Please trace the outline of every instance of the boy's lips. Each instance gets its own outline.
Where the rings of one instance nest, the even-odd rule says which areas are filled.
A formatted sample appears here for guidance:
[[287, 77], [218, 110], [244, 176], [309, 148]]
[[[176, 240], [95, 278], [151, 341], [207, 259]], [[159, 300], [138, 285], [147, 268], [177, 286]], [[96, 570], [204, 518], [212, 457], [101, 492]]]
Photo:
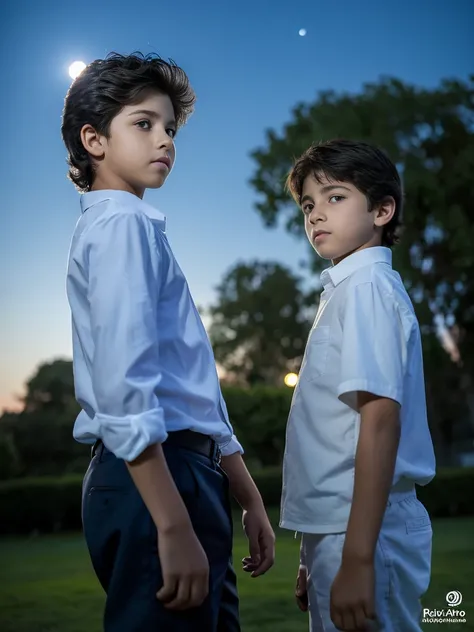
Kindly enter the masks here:
[[312, 241], [319, 241], [326, 237], [326, 236], [330, 234], [330, 233], [326, 231], [318, 230], [319, 231], [314, 231], [312, 234]]
[[151, 162], [154, 164], [160, 163], [165, 165], [169, 170], [171, 166], [171, 161], [167, 156], [163, 156]]

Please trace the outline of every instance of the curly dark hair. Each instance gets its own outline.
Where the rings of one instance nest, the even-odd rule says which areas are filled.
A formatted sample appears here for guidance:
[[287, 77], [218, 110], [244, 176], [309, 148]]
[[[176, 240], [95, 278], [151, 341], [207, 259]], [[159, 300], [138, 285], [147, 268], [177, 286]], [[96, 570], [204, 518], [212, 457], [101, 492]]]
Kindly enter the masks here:
[[172, 103], [178, 128], [184, 125], [193, 111], [196, 98], [186, 73], [171, 60], [165, 62], [159, 55], [135, 53], [126, 56], [116, 53], [111, 53], [104, 59], [98, 59], [89, 64], [71, 85], [65, 99], [61, 129], [62, 137], [68, 152], [69, 177], [79, 191], [84, 192], [89, 191], [94, 179], [93, 164], [89, 155], [82, 143], [80, 133], [83, 126], [89, 124], [99, 133], [108, 136], [111, 122], [124, 106], [133, 104], [140, 100], [146, 92], [153, 90], [168, 95]]
[[365, 195], [368, 201], [370, 211], [379, 205], [389, 196], [393, 197], [396, 205], [394, 215], [388, 224], [384, 226], [382, 237], [382, 245], [391, 247], [398, 242], [401, 225], [403, 202], [403, 196], [401, 180], [397, 168], [382, 150], [368, 143], [341, 139], [337, 139], [325, 142], [315, 143], [298, 158], [287, 178], [287, 187], [295, 201], [300, 205], [304, 181], [308, 175], [313, 175], [319, 183], [323, 177], [330, 181], [349, 182]]

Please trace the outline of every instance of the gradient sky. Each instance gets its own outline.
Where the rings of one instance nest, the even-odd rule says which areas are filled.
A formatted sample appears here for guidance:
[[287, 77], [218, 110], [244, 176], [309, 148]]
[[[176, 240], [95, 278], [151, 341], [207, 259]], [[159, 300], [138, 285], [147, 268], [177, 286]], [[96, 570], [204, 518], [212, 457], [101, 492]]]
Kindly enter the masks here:
[[[168, 217], [168, 234], [197, 304], [205, 306], [213, 299], [214, 289], [225, 271], [239, 259], [276, 259], [296, 269], [307, 248], [281, 230], [265, 230], [253, 206], [258, 196], [247, 184], [254, 168], [248, 152], [264, 143], [264, 131], [269, 127], [281, 129], [296, 102], [312, 100], [323, 89], [358, 91], [364, 83], [388, 74], [421, 86], [435, 86], [444, 76], [465, 78], [474, 68], [473, 38], [474, 2], [467, 0], [338, 1], [283, 0], [192, 0], [122, 3], [110, 0], [71, 2], [52, 0], [30, 2], [7, 0], [0, 8], [2, 66], [0, 112], [3, 148], [0, 160], [0, 407], [9, 406], [39, 362], [71, 355], [69, 310], [65, 294], [65, 274], [69, 243], [79, 211], [78, 193], [66, 178], [65, 151], [59, 134], [63, 99], [69, 85], [68, 66], [75, 60], [91, 61], [114, 50], [123, 53], [139, 50], [172, 58], [187, 71], [198, 96], [196, 112], [177, 138], [177, 164], [164, 189], [148, 193], [145, 199], [160, 208]], [[301, 28], [308, 30], [305, 38], [298, 35]]]

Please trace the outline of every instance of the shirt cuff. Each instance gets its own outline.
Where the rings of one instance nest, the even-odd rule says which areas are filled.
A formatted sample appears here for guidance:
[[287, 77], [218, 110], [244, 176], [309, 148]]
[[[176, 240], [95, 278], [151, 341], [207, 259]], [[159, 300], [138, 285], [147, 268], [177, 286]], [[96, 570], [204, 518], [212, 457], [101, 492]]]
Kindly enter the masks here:
[[158, 443], [163, 443], [168, 436], [165, 427], [162, 409], [154, 409], [139, 414], [120, 417], [114, 417], [97, 413], [96, 418], [100, 428], [100, 437], [106, 448], [110, 450], [117, 458], [130, 462], [134, 460], [149, 446]]
[[235, 453], [239, 452], [240, 454], [244, 454], [244, 451], [235, 434], [233, 434], [231, 440], [226, 443], [222, 445], [218, 445], [222, 456], [229, 456]]

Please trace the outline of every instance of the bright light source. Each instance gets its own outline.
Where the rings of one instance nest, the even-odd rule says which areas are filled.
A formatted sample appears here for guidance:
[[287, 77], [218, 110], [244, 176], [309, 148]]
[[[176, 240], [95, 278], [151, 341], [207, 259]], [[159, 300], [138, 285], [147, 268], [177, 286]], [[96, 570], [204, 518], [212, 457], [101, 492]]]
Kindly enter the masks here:
[[307, 30], [303, 28], [299, 30], [299, 34], [302, 38], [303, 37], [307, 34]]
[[289, 387], [295, 387], [298, 381], [298, 375], [294, 373], [289, 373], [285, 375], [284, 380], [285, 385]]
[[69, 74], [72, 79], [75, 80], [81, 73], [86, 67], [85, 63], [81, 61], [74, 61], [69, 67]]

